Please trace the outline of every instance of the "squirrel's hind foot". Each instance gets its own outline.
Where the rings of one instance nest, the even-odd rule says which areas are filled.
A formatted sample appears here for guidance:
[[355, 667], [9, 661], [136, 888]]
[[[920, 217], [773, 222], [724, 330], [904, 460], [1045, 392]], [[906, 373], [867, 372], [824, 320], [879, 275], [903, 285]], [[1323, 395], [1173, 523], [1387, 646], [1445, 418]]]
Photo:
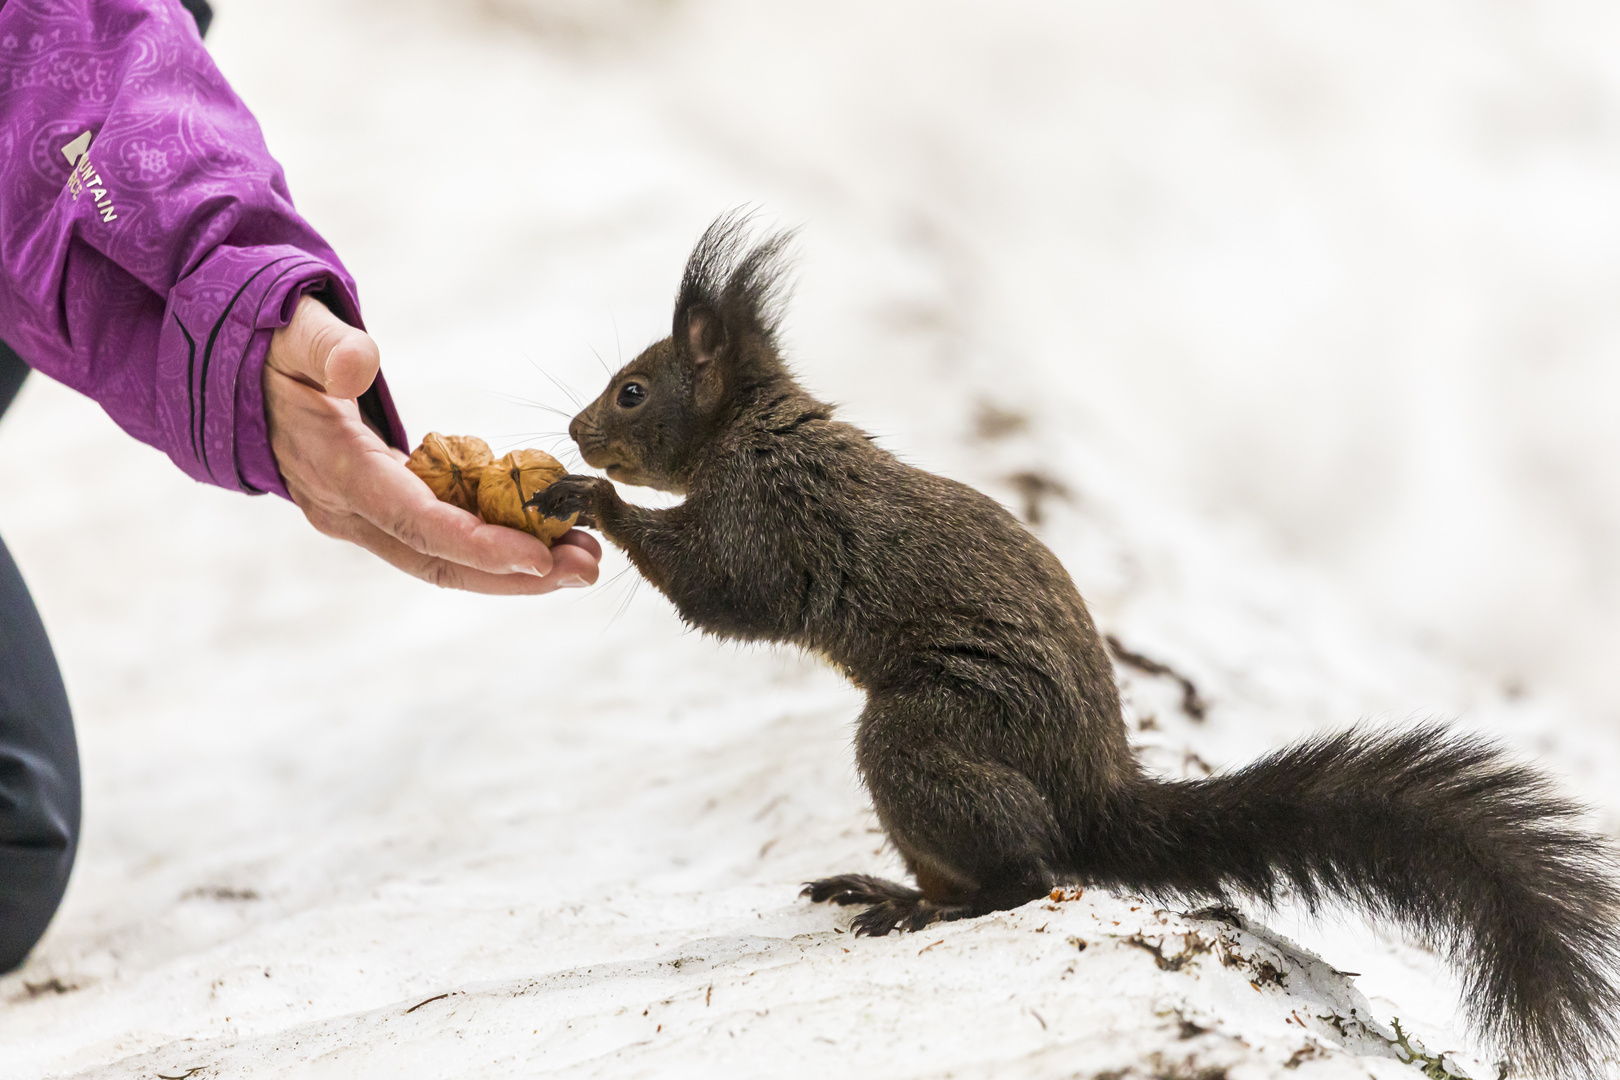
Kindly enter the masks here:
[[928, 900], [917, 890], [864, 874], [846, 874], [807, 883], [801, 894], [816, 902], [828, 902], [842, 905], [861, 904], [870, 906], [853, 920], [853, 932], [859, 936], [884, 936], [894, 930], [915, 931], [937, 921], [947, 921], [966, 917], [975, 913], [967, 904], [944, 904]]
[[920, 897], [911, 900], [891, 899], [882, 901], [870, 907], [853, 920], [852, 929], [857, 936], [885, 936], [893, 930], [916, 931], [938, 921], [951, 921], [972, 916], [979, 913], [969, 904], [943, 904]]

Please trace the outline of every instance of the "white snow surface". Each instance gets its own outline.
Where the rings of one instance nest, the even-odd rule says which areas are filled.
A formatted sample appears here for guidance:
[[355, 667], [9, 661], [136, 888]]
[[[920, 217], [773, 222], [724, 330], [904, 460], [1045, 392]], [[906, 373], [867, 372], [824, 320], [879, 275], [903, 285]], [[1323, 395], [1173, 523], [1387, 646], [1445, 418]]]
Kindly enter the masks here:
[[[1010, 476], [1034, 471], [1060, 483], [1037, 530], [1069, 566], [1103, 629], [1188, 674], [1213, 705], [1202, 723], [1183, 714], [1172, 682], [1121, 669], [1132, 726], [1147, 761], [1168, 775], [1201, 775], [1321, 728], [1448, 716], [1542, 760], [1614, 831], [1620, 816], [1620, 697], [1608, 659], [1620, 643], [1620, 425], [1614, 425], [1620, 334], [1620, 12], [1602, 3], [1405, 4], [896, 0], [760, 4], [734, 0], [222, 0], [210, 48], [262, 123], [302, 208], [349, 262], [407, 425], [555, 448], [567, 414], [633, 352], [664, 333], [683, 256], [713, 215], [745, 202], [802, 231], [788, 346], [804, 381], [906, 458], [1023, 506]], [[811, 659], [692, 635], [611, 551], [596, 589], [522, 601], [437, 592], [311, 530], [289, 504], [196, 486], [70, 391], [34, 378], [0, 428], [0, 526], [51, 628], [77, 714], [86, 777], [84, 842], [64, 909], [24, 969], [0, 979], [0, 1077], [924, 1076], [1417, 1076], [1392, 1047], [1396, 1022], [1454, 1072], [1495, 1075], [1458, 1016], [1454, 981], [1431, 954], [1349, 914], [1313, 923], [1287, 907], [1236, 924], [1096, 890], [879, 941], [847, 934], [850, 916], [796, 898], [803, 880], [849, 870], [897, 875], [853, 768], [848, 741], [861, 696]], [[995, 411], [1022, 418], [990, 438], [980, 422]]]

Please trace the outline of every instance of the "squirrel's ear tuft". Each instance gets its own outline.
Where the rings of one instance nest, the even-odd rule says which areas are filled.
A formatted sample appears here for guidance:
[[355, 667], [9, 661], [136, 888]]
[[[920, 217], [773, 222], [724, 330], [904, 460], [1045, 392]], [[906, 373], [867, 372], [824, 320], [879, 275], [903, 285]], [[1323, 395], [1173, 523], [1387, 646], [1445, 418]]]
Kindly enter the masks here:
[[773, 348], [786, 291], [786, 257], [793, 234], [776, 232], [755, 243], [750, 236], [753, 211], [741, 208], [724, 214], [709, 226], [690, 255], [681, 283], [674, 318], [674, 337], [699, 364], [714, 358], [729, 347], [747, 349], [751, 340]]
[[687, 349], [694, 366], [701, 368], [711, 364], [726, 344], [725, 329], [719, 317], [706, 306], [698, 306], [687, 312]]

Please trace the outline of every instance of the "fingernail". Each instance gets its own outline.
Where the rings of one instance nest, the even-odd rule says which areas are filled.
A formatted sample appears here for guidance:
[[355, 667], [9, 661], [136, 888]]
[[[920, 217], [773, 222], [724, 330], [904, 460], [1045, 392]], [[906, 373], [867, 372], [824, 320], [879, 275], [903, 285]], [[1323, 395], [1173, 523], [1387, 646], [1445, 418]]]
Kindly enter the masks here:
[[570, 574], [560, 578], [557, 585], [561, 588], [582, 588], [588, 585], [587, 581], [575, 574]]
[[523, 573], [542, 578], [546, 576], [549, 571], [543, 571], [536, 566], [519, 564], [513, 567], [513, 572]]

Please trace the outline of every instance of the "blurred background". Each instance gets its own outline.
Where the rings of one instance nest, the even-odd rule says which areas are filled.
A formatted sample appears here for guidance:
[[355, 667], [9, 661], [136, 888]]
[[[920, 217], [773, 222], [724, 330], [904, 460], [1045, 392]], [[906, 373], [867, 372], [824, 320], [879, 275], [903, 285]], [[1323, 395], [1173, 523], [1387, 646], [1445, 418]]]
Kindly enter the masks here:
[[[1620, 8], [1585, 0], [1447, 2], [821, 0], [814, 4], [705, 0], [218, 0], [208, 48], [259, 120], [299, 205], [351, 268], [406, 426], [566, 451], [562, 419], [667, 326], [681, 264], [708, 221], [738, 204], [799, 232], [797, 289], [785, 336], [801, 379], [904, 458], [984, 488], [1024, 516], [1067, 563], [1104, 629], [1192, 677], [1213, 706], [1205, 723], [1180, 714], [1173, 684], [1123, 672], [1134, 735], [1156, 769], [1196, 776], [1322, 726], [1442, 715], [1531, 749], [1620, 828], [1620, 362]], [[34, 377], [0, 428], [0, 525], [56, 640], [81, 730], [87, 779], [85, 840], [66, 908], [27, 970], [1, 985], [0, 1038], [44, 1072], [209, 1040], [348, 1038], [335, 1017], [458, 986], [649, 954], [720, 927], [830, 945], [829, 917], [792, 900], [799, 881], [836, 869], [896, 870], [875, 844], [847, 745], [860, 697], [809, 659], [698, 639], [610, 552], [596, 590], [519, 602], [439, 593], [309, 529], [290, 505], [196, 486], [69, 391]], [[1302, 926], [1296, 932], [1419, 1031], [1454, 1031], [1446, 981], [1431, 956], [1383, 938]], [[893, 1004], [899, 1031], [920, 1007], [894, 989], [880, 949], [871, 969], [817, 968], [843, 1027]], [[1066, 983], [1037, 1029], [1025, 1018], [932, 1033], [944, 1064], [1004, 1039], [1053, 1039], [1090, 1006]], [[455, 1041], [402, 1022], [358, 1043], [432, 1055]], [[496, 1020], [480, 1045], [518, 1045], [530, 1022]], [[752, 1028], [781, 1048], [806, 1035], [784, 1022]], [[915, 1065], [897, 1035], [862, 1052]], [[645, 1034], [624, 1019], [599, 1027], [634, 1047]], [[984, 1018], [1011, 998], [986, 974]], [[999, 954], [1044, 963], [1033, 939]], [[645, 1017], [633, 986], [619, 1012]]]
[[904, 417], [918, 382], [984, 383], [1002, 404], [1060, 417], [1134, 479], [1195, 510], [1254, 526], [1271, 546], [1329, 575], [1392, 636], [1416, 641], [1511, 691], [1559, 692], [1582, 710], [1620, 721], [1620, 454], [1620, 15], [1601, 3], [1239, 3], [927, 2], [756, 4], [735, 0], [502, 0], [254, 5], [223, 0], [214, 52], [261, 120], [305, 210], [352, 264], [416, 432], [442, 422], [425, 404], [458, 389], [451, 360], [479, 345], [510, 354], [515, 344], [590, 397], [599, 379], [585, 342], [615, 363], [662, 333], [679, 253], [712, 214], [746, 201], [803, 230], [803, 274], [791, 338], [807, 380], [896, 434], [938, 417]]

